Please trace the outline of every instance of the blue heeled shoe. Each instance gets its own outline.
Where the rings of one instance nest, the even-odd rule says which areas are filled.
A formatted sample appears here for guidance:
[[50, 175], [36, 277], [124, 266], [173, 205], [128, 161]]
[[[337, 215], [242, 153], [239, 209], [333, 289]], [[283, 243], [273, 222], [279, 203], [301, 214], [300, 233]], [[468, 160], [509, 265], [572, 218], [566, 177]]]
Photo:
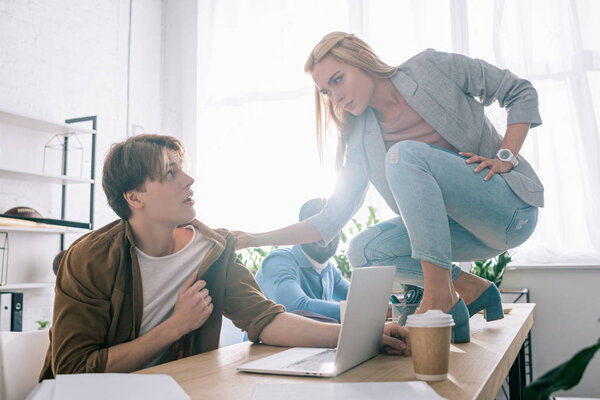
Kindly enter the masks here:
[[470, 325], [469, 321], [470, 317], [467, 307], [462, 299], [460, 299], [455, 305], [448, 313], [448, 314], [452, 315], [455, 324], [452, 330], [452, 343], [465, 343], [470, 341]]
[[467, 306], [470, 317], [471, 316], [484, 309], [484, 317], [487, 322], [504, 318], [504, 315], [502, 307], [502, 301], [500, 293], [498, 289], [493, 282], [479, 297]]

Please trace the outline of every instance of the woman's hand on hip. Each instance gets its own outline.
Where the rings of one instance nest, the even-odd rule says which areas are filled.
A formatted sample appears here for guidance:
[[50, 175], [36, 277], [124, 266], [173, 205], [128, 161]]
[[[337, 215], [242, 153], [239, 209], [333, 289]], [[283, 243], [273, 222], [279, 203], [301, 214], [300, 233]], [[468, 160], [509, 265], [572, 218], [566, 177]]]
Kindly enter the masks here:
[[473, 153], [467, 152], [459, 152], [458, 154], [464, 157], [468, 157], [465, 161], [467, 164], [478, 163], [480, 164], [474, 169], [474, 173], [478, 173], [484, 169], [489, 168], [488, 172], [484, 178], [485, 181], [489, 180], [494, 174], [499, 173], [505, 173], [510, 171], [513, 167], [512, 163], [506, 161], [502, 161], [496, 157], [492, 159], [486, 158]]

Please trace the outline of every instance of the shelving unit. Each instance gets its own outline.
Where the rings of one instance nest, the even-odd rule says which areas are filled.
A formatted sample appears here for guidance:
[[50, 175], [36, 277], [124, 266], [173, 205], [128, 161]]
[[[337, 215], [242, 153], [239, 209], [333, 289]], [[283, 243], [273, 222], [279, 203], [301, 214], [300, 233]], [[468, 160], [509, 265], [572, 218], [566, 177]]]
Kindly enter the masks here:
[[0, 122], [12, 125], [19, 126], [36, 131], [55, 132], [59, 132], [68, 130], [83, 134], [95, 134], [96, 130], [95, 125], [91, 130], [80, 127], [75, 127], [70, 125], [72, 120], [66, 120], [64, 123], [48, 121], [5, 110], [0, 110]]
[[67, 233], [80, 234], [85, 234], [91, 231], [88, 229], [70, 227], [54, 225], [47, 225], [43, 227], [28, 227], [6, 226], [0, 224], [0, 232], [25, 232], [46, 234], [55, 233], [63, 234]]
[[[94, 211], [94, 203], [96, 134], [97, 116], [92, 116], [70, 119], [61, 122], [49, 121], [4, 110], [0, 110], [0, 124], [12, 126], [42, 134], [59, 136], [62, 144], [62, 149], [58, 146], [61, 151], [61, 174], [50, 174], [16, 168], [8, 168], [5, 164], [0, 169], [0, 177], [13, 180], [34, 182], [38, 184], [61, 185], [60, 206], [60, 219], [17, 217], [0, 214], [0, 232], [17, 233], [54, 234], [60, 234], [60, 249], [64, 249], [65, 241], [65, 234], [84, 234], [93, 229]], [[71, 134], [82, 135], [91, 135], [90, 164], [89, 178], [76, 177], [68, 175], [69, 148], [69, 139]], [[89, 219], [85, 221], [74, 221], [66, 219], [67, 197], [67, 185], [89, 185]], [[0, 281], [0, 290], [47, 288], [53, 286], [54, 282], [26, 282], [3, 285]], [[91, 129], [82, 128], [78, 123], [91, 123]], [[4, 149], [10, 148], [10, 141], [5, 141], [3, 145]], [[29, 165], [24, 165], [26, 169]]]
[[91, 184], [95, 182], [93, 180], [63, 175], [55, 175], [39, 173], [33, 173], [25, 171], [13, 170], [0, 168], [0, 176], [8, 178], [26, 180], [36, 182], [54, 183], [63, 185], [70, 184]]
[[53, 282], [40, 282], [38, 283], [19, 283], [11, 284], [0, 286], [0, 289], [4, 291], [9, 290], [14, 290], [33, 289], [50, 288], [54, 287], [55, 283]]

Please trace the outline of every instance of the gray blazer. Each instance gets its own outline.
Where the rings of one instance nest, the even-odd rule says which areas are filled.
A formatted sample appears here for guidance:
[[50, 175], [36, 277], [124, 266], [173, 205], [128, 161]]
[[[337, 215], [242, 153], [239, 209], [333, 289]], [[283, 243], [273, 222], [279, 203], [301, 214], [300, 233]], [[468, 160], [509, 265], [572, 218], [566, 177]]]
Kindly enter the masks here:
[[[519, 78], [507, 70], [502, 70], [484, 61], [455, 54], [439, 52], [429, 49], [403, 63], [391, 80], [407, 103], [412, 108], [448, 142], [459, 151], [470, 152], [489, 158], [494, 158], [503, 140], [484, 113], [484, 108], [497, 100], [507, 111], [507, 124], [530, 123], [532, 128], [542, 123], [539, 113], [537, 93], [529, 81]], [[385, 169], [386, 150], [379, 125], [372, 109], [368, 108], [362, 115], [354, 118], [347, 136], [347, 151], [345, 161], [334, 192], [321, 212], [308, 220], [317, 228], [326, 244], [336, 236], [364, 202], [369, 183], [373, 184], [393, 211], [400, 214], [386, 178]], [[528, 162], [519, 154], [519, 165], [507, 173], [500, 175], [520, 199], [533, 206], [543, 207], [543, 185]]]

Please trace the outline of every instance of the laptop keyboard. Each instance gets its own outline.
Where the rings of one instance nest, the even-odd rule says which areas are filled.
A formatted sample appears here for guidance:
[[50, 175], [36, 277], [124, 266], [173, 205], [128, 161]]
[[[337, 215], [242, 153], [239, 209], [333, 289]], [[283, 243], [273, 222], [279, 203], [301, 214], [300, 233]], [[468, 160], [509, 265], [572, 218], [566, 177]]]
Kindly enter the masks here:
[[283, 367], [283, 369], [292, 370], [306, 370], [314, 372], [332, 372], [334, 368], [336, 353], [336, 349], [329, 349], [322, 352], [316, 354]]

